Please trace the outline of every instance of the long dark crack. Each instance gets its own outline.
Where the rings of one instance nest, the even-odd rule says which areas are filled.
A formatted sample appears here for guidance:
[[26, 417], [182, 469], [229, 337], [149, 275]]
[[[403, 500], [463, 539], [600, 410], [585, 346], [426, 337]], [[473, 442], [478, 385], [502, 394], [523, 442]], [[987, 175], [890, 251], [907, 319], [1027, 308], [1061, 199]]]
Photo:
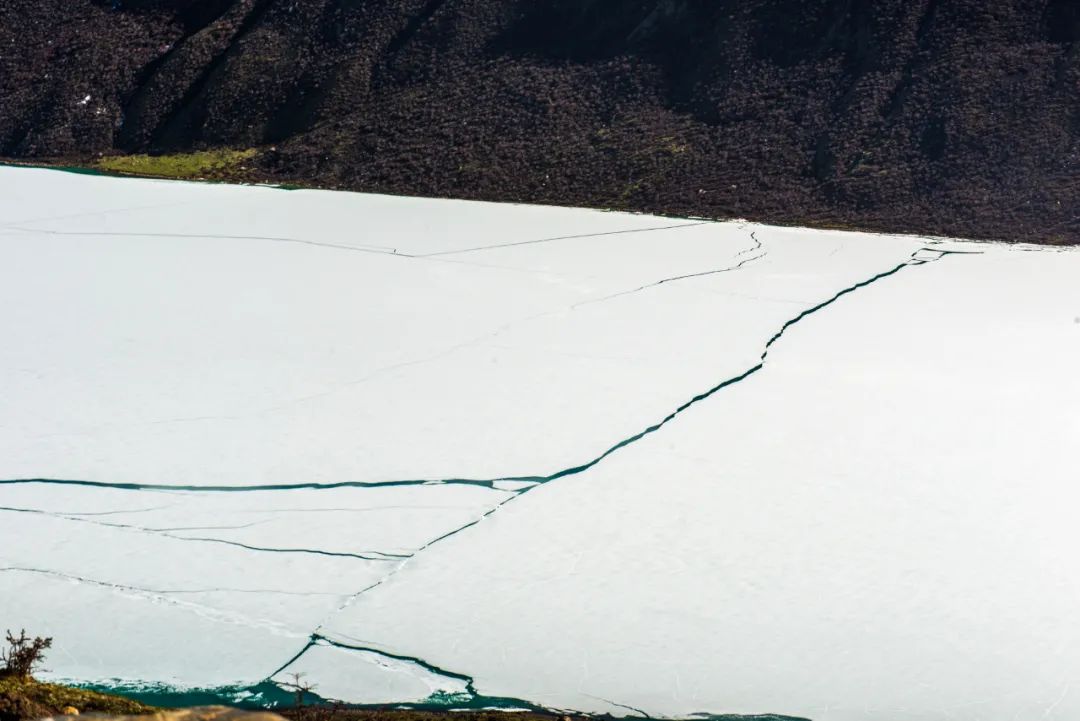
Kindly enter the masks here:
[[[766, 366], [770, 351], [789, 329], [853, 293], [895, 275], [908, 268], [920, 266], [962, 252], [925, 247], [917, 250], [904, 262], [839, 291], [827, 299], [799, 313], [782, 324], [766, 342], [757, 363], [734, 375], [724, 379], [680, 405], [657, 422], [618, 442], [590, 460], [544, 476], [517, 475], [488, 479], [405, 480], [378, 482], [348, 482], [329, 484], [308, 483], [255, 486], [222, 486], [206, 487], [43, 479], [20, 479], [0, 481], [0, 485], [9, 484], [64, 484], [128, 490], [176, 490], [206, 492], [287, 491], [302, 489], [359, 488], [430, 485], [456, 485], [479, 486], [494, 489], [496, 483], [509, 481], [524, 482], [531, 484], [509, 492], [509, 496], [475, 519], [428, 542], [409, 557], [405, 558], [386, 576], [349, 597], [342, 608], [352, 603], [355, 599], [382, 584], [401, 570], [419, 553], [476, 525], [509, 502], [544, 484], [588, 471], [615, 453], [658, 431], [694, 405], [706, 400], [726, 388], [742, 382], [762, 371]], [[316, 645], [323, 644], [381, 655], [385, 657], [414, 664], [430, 672], [463, 682], [470, 696], [469, 703], [459, 707], [468, 707], [475, 702], [513, 702], [513, 707], [540, 709], [533, 704], [515, 699], [485, 697], [477, 693], [472, 677], [440, 668], [417, 657], [399, 655], [368, 647], [347, 645], [330, 639], [320, 633], [321, 624], [304, 647], [284, 664], [268, 676], [268, 680], [290, 666]], [[748, 718], [735, 716], [706, 716], [711, 719]], [[749, 718], [780, 719], [785, 717], [765, 715]], [[641, 710], [624, 707], [644, 715]], [[923, 257], [927, 252], [933, 257]]]
[[227, 545], [252, 551], [271, 553], [319, 555], [329, 557], [352, 558], [367, 561], [392, 563], [409, 556], [371, 555], [364, 553], [353, 553], [304, 548], [283, 548], [256, 546], [239, 542], [222, 539], [203, 537], [193, 537], [177, 536], [169, 534], [160, 534], [170, 538], [183, 541], [213, 543]]
[[[724, 379], [710, 388], [694, 396], [657, 422], [620, 441], [586, 462], [571, 466], [547, 475], [509, 475], [486, 479], [470, 479], [460, 478], [371, 481], [349, 481], [330, 483], [305, 482], [285, 484], [239, 485], [221, 485], [207, 486], [37, 478], [0, 480], [0, 485], [36, 484], [81, 486], [119, 490], [150, 491], [183, 491], [205, 493], [227, 492], [232, 493], [302, 490], [323, 490], [347, 488], [380, 488], [434, 485], [459, 485], [486, 488], [521, 495], [540, 485], [588, 470], [619, 450], [657, 431], [686, 410], [727, 387], [743, 381], [761, 371], [765, 367], [770, 350], [790, 328], [854, 292], [897, 274], [907, 268], [919, 266], [951, 255], [966, 254], [962, 252], [923, 247], [917, 250], [905, 261], [889, 269], [841, 290], [829, 298], [801, 312], [785, 322], [766, 342], [758, 362], [737, 374]], [[498, 489], [496, 484], [502, 482], [520, 482], [533, 484], [514, 490]], [[927, 252], [937, 255], [932, 258], [920, 258], [920, 254]]]
[[[493, 507], [476, 519], [429, 542], [415, 552], [413, 558], [427, 549], [476, 525], [508, 503], [537, 487], [558, 479], [579, 474], [592, 468], [616, 452], [656, 432], [694, 405], [709, 398], [722, 390], [745, 380], [763, 369], [772, 346], [793, 326], [810, 316], [826, 308], [847, 295], [896, 274], [909, 267], [918, 266], [942, 258], [952, 252], [933, 249], [921, 248], [913, 253], [907, 260], [888, 270], [841, 290], [830, 298], [802, 312], [784, 323], [766, 342], [758, 363], [736, 375], [725, 379], [716, 385], [685, 402], [658, 422], [633, 435], [618, 442], [599, 455], [585, 463], [567, 468], [547, 476], [526, 476], [506, 477], [496, 480], [529, 482], [533, 484], [522, 489]], [[338, 612], [352, 604], [356, 599], [380, 586], [403, 570], [411, 559], [406, 559], [381, 579], [350, 596]], [[919, 258], [919, 254], [927, 251], [938, 254], [933, 259]], [[326, 621], [316, 631], [321, 630]]]
[[465, 683], [467, 688], [471, 689], [474, 679], [466, 675], [440, 668], [417, 657], [395, 654], [375, 648], [343, 643], [318, 634], [313, 634], [306, 645], [302, 650], [283, 665], [271, 673], [268, 678], [272, 678], [285, 670], [305, 653], [312, 648], [319, 645], [323, 645], [346, 650], [370, 653], [390, 659], [413, 664], [435, 675], [446, 677]]
[[91, 481], [68, 479], [55, 479], [34, 478], [30, 479], [20, 479], [0, 480], [0, 485], [33, 484], [66, 485], [118, 490], [153, 491], [208, 492], [248, 492], [310, 490], [328, 490], [346, 488], [384, 488], [435, 485], [459, 485], [488, 488], [496, 491], [495, 484], [504, 479], [481, 480], [469, 479], [445, 479], [433, 480], [429, 479], [367, 482], [363, 481], [355, 481], [328, 483], [307, 482], [284, 484], [268, 484], [245, 486], [221, 485], [209, 486]]
[[[525, 710], [547, 714], [556, 713], [580, 713], [575, 710], [540, 705], [523, 699], [503, 696], [489, 696], [477, 691], [474, 677], [458, 672], [446, 669], [419, 657], [393, 653], [375, 647], [346, 643], [317, 633], [312, 635], [303, 649], [270, 674], [263, 683], [274, 683], [273, 679], [287, 670], [313, 648], [320, 646], [335, 648], [346, 651], [371, 654], [386, 659], [408, 664], [431, 674], [464, 685], [464, 693], [460, 695], [441, 696], [437, 694], [426, 701], [410, 703], [394, 703], [395, 707], [421, 710], [444, 709], [449, 706], [455, 709], [480, 709], [489, 708], [509, 710]], [[695, 717], [715, 721], [807, 721], [793, 717], [772, 714], [744, 715], [726, 715], [694, 714]], [[588, 696], [614, 707], [630, 711], [645, 719], [655, 719], [646, 711], [631, 705], [596, 696]], [[362, 708], [366, 704], [354, 704]]]
[[646, 712], [636, 707], [621, 703], [616, 702], [599, 696], [590, 696], [590, 697], [615, 707], [624, 709], [632, 712], [646, 719], [651, 719], [652, 717]]
[[767, 341], [757, 363], [738, 374], [725, 379], [716, 385], [685, 402], [658, 422], [617, 443], [598, 456], [587, 462], [543, 477], [531, 477], [527, 476], [509, 477], [501, 480], [531, 481], [541, 484], [587, 471], [614, 453], [659, 430], [692, 406], [709, 398], [723, 389], [743, 381], [764, 369], [771, 348], [788, 330], [808, 317], [817, 313], [850, 294], [900, 272], [906, 268], [922, 265], [952, 254], [952, 251], [930, 250], [939, 255], [935, 258], [927, 259], [918, 258], [919, 254], [929, 249], [916, 250], [908, 260], [870, 278], [843, 289], [828, 299], [802, 312], [785, 322]]
[[427, 701], [412, 703], [396, 703], [395, 707], [416, 708], [429, 708], [433, 706], [446, 706], [448, 701], [455, 708], [494, 708], [517, 709], [544, 712], [556, 710], [517, 698], [485, 696], [476, 690], [474, 678], [465, 674], [442, 668], [419, 657], [397, 654], [373, 647], [348, 644], [316, 633], [311, 636], [303, 649], [270, 674], [264, 681], [273, 682], [273, 678], [284, 672], [313, 648], [320, 646], [331, 647], [347, 651], [371, 654], [386, 659], [411, 665], [431, 674], [463, 685], [464, 693], [460, 696], [456, 694], [444, 699], [444, 703], [434, 703]]
[[[781, 325], [779, 329], [767, 340], [757, 363], [738, 374], [727, 378], [682, 404], [658, 422], [612, 446], [588, 462], [567, 468], [547, 476], [526, 476], [506, 477], [498, 480], [530, 481], [534, 483], [490, 509], [480, 517], [429, 542], [415, 553], [413, 557], [425, 550], [474, 526], [506, 504], [536, 487], [558, 479], [582, 473], [592, 468], [616, 452], [656, 432], [694, 405], [707, 399], [724, 389], [747, 379], [764, 369], [771, 349], [790, 328], [854, 292], [897, 274], [907, 268], [920, 266], [954, 253], [950, 251], [920, 247], [905, 261], [889, 269], [841, 290], [826, 300], [801, 312]], [[349, 597], [338, 612], [349, 606], [359, 597], [380, 586], [403, 569], [408, 564], [408, 558], [386, 576]], [[326, 639], [320, 632], [327, 621], [323, 621], [312, 636], [312, 641], [284, 666], [290, 665], [320, 639]], [[920, 257], [920, 254], [929, 252], [936, 255], [930, 258]], [[374, 649], [362, 649], [378, 652]]]

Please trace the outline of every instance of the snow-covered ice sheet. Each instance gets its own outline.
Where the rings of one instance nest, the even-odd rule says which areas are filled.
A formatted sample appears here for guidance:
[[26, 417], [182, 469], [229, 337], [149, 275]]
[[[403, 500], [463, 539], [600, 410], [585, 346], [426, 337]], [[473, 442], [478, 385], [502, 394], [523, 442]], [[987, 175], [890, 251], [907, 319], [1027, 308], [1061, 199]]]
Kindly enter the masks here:
[[114, 179], [0, 167], [0, 471], [0, 619], [58, 639], [49, 665], [57, 676], [84, 681], [234, 687], [304, 671], [323, 697], [358, 702], [524, 703], [620, 714], [779, 713], [824, 720], [1075, 718], [1080, 712], [1080, 625], [1074, 621], [1080, 578], [1074, 562], [1075, 450], [1080, 439], [1080, 253], [958, 242], [666, 219], [582, 210]]
[[[830, 721], [933, 719], [1074, 719], [1080, 711], [1080, 631], [1075, 610], [1080, 599], [1077, 451], [1080, 435], [1080, 282], [1080, 253], [1028, 253], [983, 246], [983, 255], [953, 256], [897, 274], [843, 299], [789, 329], [771, 349], [765, 370], [691, 408], [673, 423], [584, 473], [541, 487], [464, 535], [433, 548], [404, 573], [356, 600], [323, 629], [365, 638], [373, 647], [410, 652], [444, 668], [469, 670], [480, 692], [541, 700], [554, 706], [606, 710], [597, 698], [612, 699], [653, 714], [774, 712]], [[484, 582], [453, 585], [450, 560]], [[450, 590], [433, 600], [421, 591], [431, 586]]]
[[138, 490], [50, 484], [23, 484], [4, 487], [1, 512], [43, 513], [67, 521], [176, 538], [259, 546], [268, 551], [307, 552], [333, 556], [354, 555], [374, 560], [410, 555], [431, 540], [433, 529], [445, 532], [459, 527], [513, 496], [513, 492], [473, 485], [453, 484], [270, 490], [244, 490], [237, 492]]
[[338, 647], [320, 639], [312, 644], [301, 657], [274, 675], [273, 680], [279, 683], [288, 683], [296, 678], [295, 674], [318, 682], [318, 693], [324, 697], [339, 699], [347, 698], [354, 703], [382, 703], [423, 702], [434, 696], [455, 697], [468, 697], [468, 684], [466, 680], [424, 668], [412, 660], [395, 658], [375, 652]]
[[[554, 210], [550, 229], [535, 208], [522, 208], [520, 223], [512, 222], [514, 206], [393, 199], [389, 218], [382, 197], [233, 188], [196, 186], [8, 170], [9, 186], [33, 185], [41, 174], [85, 187], [81, 194], [131, 195], [132, 206], [158, 206], [153, 210], [64, 218], [65, 235], [32, 231], [33, 223], [0, 235], [4, 261], [0, 269], [0, 334], [19, 340], [0, 348], [5, 381], [5, 429], [0, 445], [6, 475], [152, 484], [229, 485], [547, 475], [589, 459], [700, 390], [701, 381], [743, 366], [755, 356], [762, 340], [790, 311], [909, 255], [918, 243], [910, 239], [879, 239], [872, 245], [773, 229], [754, 230], [735, 224], [696, 224], [667, 230], [604, 235], [473, 252], [466, 261], [361, 253], [309, 244], [344, 224], [326, 221], [348, 211], [370, 246], [407, 240], [438, 250], [450, 234], [504, 240], [572, 235], [567, 217], [577, 215], [585, 234], [657, 226], [658, 220], [592, 211]], [[278, 230], [260, 219], [291, 203], [291, 226], [308, 225], [303, 244], [261, 240]], [[395, 233], [393, 218], [445, 217], [442, 234], [430, 241], [408, 221]], [[248, 236], [212, 235], [218, 217], [249, 222]], [[87, 216], [105, 219], [110, 235], [84, 235]], [[754, 267], [756, 273], [724, 272], [639, 288], [695, 273]], [[172, 235], [176, 227], [195, 224], [200, 232]], [[173, 187], [187, 203], [168, 207]]]
[[[204, 604], [181, 595], [154, 593], [152, 589], [129, 589], [49, 575], [6, 571], [0, 572], [0, 607], [5, 623], [54, 636], [54, 646], [48, 657], [49, 675], [84, 682], [153, 682], [180, 687], [216, 687], [237, 683], [252, 684], [273, 672], [279, 658], [286, 658], [304, 644], [304, 636], [218, 614], [207, 613]], [[5, 524], [1, 528], [5, 545], [13, 541]], [[146, 557], [144, 564], [160, 562]], [[170, 559], [176, 564], [184, 558]]]
[[285, 192], [269, 187], [224, 188], [214, 185], [169, 181], [96, 178], [87, 183], [86, 176], [70, 175], [59, 177], [49, 171], [0, 168], [6, 177], [3, 227], [49, 233], [108, 234], [148, 233], [175, 238], [246, 239], [408, 255], [433, 256], [463, 254], [461, 258], [448, 258], [443, 262], [465, 262], [465, 255], [494, 246], [572, 240], [584, 235], [633, 233], [652, 229], [702, 225], [700, 221], [660, 218], [639, 215], [603, 213], [558, 207], [462, 202], [442, 202], [392, 196], [350, 194], [303, 190]]

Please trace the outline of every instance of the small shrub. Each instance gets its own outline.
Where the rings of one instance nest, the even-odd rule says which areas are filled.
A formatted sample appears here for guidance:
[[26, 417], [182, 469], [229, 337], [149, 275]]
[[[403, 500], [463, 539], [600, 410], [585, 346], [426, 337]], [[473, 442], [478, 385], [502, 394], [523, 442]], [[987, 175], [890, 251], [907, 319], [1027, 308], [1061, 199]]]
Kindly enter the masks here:
[[51, 647], [53, 638], [29, 637], [23, 628], [17, 637], [9, 629], [6, 633], [7, 649], [0, 652], [0, 675], [23, 677], [29, 678], [36, 670], [40, 670], [40, 666], [44, 659], [45, 651]]
[[314, 690], [317, 686], [304, 681], [304, 672], [295, 672], [289, 675], [293, 679], [289, 682], [279, 682], [280, 686], [294, 691], [295, 695], [295, 706], [299, 708], [303, 707], [306, 694]]

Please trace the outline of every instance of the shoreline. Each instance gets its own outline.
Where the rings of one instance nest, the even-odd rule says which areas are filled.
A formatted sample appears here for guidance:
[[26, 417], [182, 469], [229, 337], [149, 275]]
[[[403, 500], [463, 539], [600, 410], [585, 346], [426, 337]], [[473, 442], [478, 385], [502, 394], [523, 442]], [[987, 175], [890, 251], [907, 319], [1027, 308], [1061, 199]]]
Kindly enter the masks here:
[[[744, 222], [784, 228], [918, 238], [928, 240], [998, 244], [1012, 246], [1027, 245], [1040, 248], [1067, 249], [1080, 247], [1080, 238], [1063, 242], [969, 236], [950, 236], [921, 233], [915, 230], [885, 228], [819, 220], [808, 218], [792, 222], [781, 218], [749, 216], [712, 217], [644, 209], [582, 205], [563, 205], [510, 198], [488, 198], [396, 192], [380, 189], [352, 188], [306, 181], [302, 179], [269, 177], [250, 168], [209, 172], [182, 176], [102, 167], [95, 160], [75, 157], [24, 159], [0, 156], [0, 167], [38, 169], [101, 177], [261, 187], [287, 191], [306, 190], [381, 195], [399, 197], [545, 207], [570, 208], [637, 215], [646, 215], [677, 220], [691, 220], [721, 223]], [[102, 158], [140, 158], [146, 156], [109, 155]]]

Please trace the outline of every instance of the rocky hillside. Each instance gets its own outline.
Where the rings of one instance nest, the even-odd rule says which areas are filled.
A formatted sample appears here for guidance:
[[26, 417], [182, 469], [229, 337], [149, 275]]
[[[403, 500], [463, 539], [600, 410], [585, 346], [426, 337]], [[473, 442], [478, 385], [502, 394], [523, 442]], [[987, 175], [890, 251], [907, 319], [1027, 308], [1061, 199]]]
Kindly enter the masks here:
[[1080, 242], [1080, 3], [1075, 0], [4, 0], [0, 5], [0, 155], [11, 157], [80, 157], [112, 152], [158, 152], [221, 147], [263, 149], [256, 160], [262, 177], [385, 192], [627, 208], [647, 211], [1047, 242]]

